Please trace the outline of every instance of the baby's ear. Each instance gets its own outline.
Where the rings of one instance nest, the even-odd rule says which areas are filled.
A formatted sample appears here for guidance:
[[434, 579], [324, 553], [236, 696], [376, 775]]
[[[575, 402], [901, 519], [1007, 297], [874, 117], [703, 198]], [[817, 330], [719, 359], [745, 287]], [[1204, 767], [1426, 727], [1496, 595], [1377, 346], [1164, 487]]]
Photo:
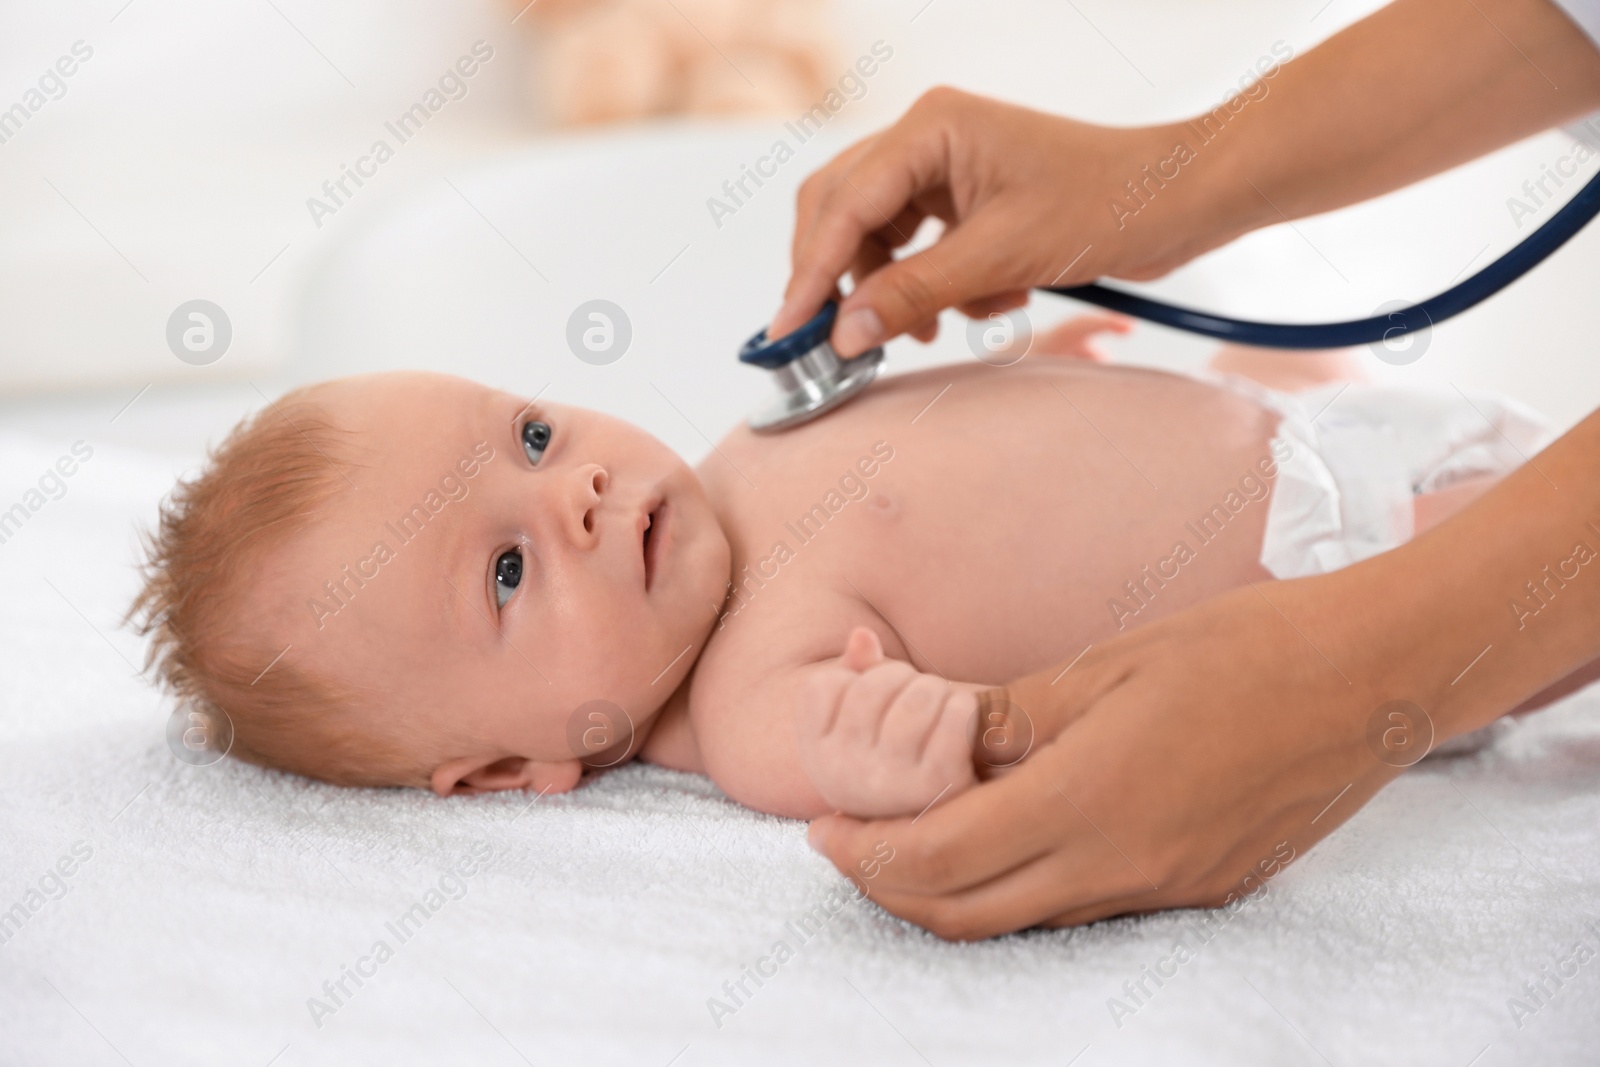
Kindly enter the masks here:
[[467, 795], [506, 790], [536, 790], [541, 794], [567, 792], [576, 786], [582, 775], [582, 764], [575, 759], [552, 762], [538, 762], [522, 757], [512, 756], [493, 760], [469, 757], [448, 761], [433, 772], [430, 783], [434, 792], [440, 796]]

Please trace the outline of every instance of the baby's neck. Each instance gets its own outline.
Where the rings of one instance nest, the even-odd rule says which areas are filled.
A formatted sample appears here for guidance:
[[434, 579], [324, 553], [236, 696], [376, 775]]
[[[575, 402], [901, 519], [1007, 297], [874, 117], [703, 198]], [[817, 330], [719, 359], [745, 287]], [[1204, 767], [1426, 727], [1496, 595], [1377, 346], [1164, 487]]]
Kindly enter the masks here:
[[701, 774], [705, 771], [689, 714], [689, 692], [698, 664], [698, 660], [652, 719], [645, 742], [638, 752], [638, 759], [671, 769]]
[[[702, 774], [706, 773], [690, 715], [690, 691], [698, 669], [699, 658], [705, 651], [715, 630], [708, 623], [708, 631], [702, 635], [695, 653], [696, 659], [678, 686], [653, 717], [644, 743], [637, 752], [638, 759], [671, 769]], [[719, 505], [711, 483], [707, 481], [705, 468], [709, 458], [694, 469], [695, 475], [705, 489], [712, 506], [712, 513], [725, 541], [729, 541], [728, 532], [729, 517]], [[723, 605], [712, 605], [719, 619], [734, 587], [730, 553], [728, 580], [724, 584]]]

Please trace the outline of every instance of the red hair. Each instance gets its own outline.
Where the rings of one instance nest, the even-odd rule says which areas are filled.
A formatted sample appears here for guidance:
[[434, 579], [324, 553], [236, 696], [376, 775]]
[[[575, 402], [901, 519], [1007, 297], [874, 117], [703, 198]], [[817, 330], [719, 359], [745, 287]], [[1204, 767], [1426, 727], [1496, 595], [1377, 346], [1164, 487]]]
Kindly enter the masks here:
[[267, 553], [316, 521], [339, 491], [349, 489], [351, 433], [337, 426], [311, 386], [295, 390], [243, 421], [210, 454], [199, 476], [180, 482], [162, 505], [157, 530], [145, 535], [144, 586], [127, 613], [140, 633], [151, 637], [146, 666], [179, 700], [210, 712], [224, 711], [233, 725], [232, 755], [260, 765], [288, 770], [343, 785], [427, 785], [432, 766], [361, 729], [354, 691], [304, 671], [257, 619], [242, 610]]

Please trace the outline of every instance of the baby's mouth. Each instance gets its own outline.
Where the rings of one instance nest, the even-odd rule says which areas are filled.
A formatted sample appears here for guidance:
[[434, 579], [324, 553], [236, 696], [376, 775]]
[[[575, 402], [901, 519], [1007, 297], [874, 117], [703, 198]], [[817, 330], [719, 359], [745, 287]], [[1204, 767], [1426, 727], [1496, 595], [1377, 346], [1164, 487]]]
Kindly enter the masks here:
[[644, 579], [646, 591], [650, 591], [657, 569], [668, 506], [663, 498], [646, 516], [646, 523], [642, 535], [642, 552], [644, 568]]

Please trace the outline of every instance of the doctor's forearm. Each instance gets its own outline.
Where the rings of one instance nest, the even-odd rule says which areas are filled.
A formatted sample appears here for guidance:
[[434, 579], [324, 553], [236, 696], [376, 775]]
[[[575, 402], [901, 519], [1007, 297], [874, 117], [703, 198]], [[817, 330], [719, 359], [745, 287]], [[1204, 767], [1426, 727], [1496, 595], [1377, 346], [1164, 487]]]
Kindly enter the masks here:
[[1600, 415], [1598, 411], [1452, 518], [1399, 549], [1349, 569], [1354, 582], [1343, 602], [1367, 619], [1365, 641], [1408, 675], [1407, 691], [1395, 694], [1417, 700], [1432, 714], [1444, 737], [1486, 725], [1529, 697], [1600, 656]]
[[1600, 49], [1549, 0], [1398, 0], [1284, 65], [1268, 83], [1266, 96], [1253, 100], [1228, 122], [1217, 141], [1216, 164], [1205, 164], [1214, 216], [1229, 235], [1354, 203], [1412, 183], [1600, 107]]

